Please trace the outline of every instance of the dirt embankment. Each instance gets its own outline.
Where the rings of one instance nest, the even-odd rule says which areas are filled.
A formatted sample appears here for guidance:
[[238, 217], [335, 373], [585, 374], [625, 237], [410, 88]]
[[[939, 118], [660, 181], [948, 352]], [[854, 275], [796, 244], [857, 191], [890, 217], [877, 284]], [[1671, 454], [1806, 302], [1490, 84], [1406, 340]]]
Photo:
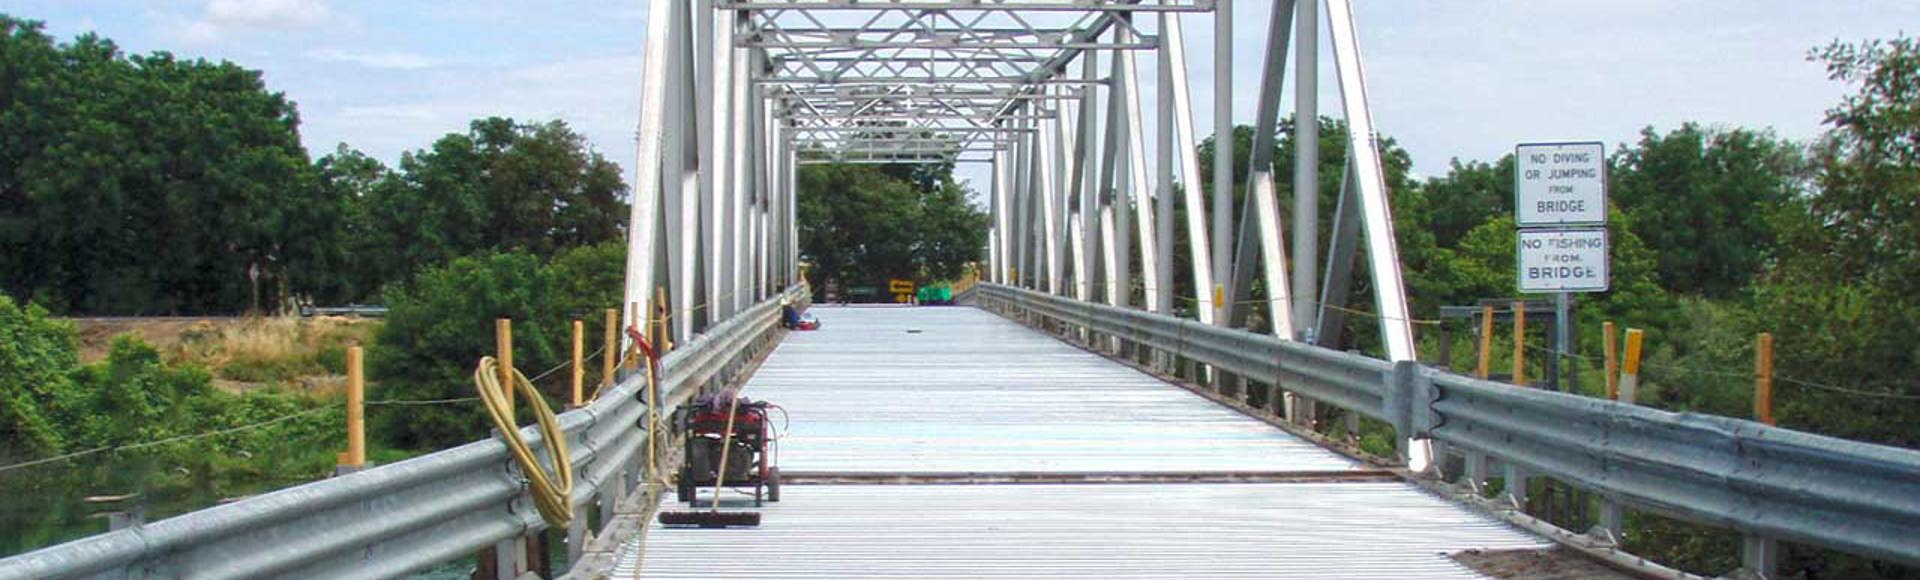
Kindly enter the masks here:
[[260, 388], [274, 388], [316, 395], [327, 394], [344, 387], [344, 363], [346, 347], [368, 344], [381, 321], [349, 317], [269, 318], [116, 317], [74, 319], [82, 362], [93, 362], [107, 359], [115, 338], [129, 333], [154, 346], [170, 363], [197, 364], [213, 374], [215, 387], [234, 393]]
[[1574, 551], [1558, 547], [1541, 550], [1470, 550], [1454, 554], [1452, 558], [1468, 568], [1494, 578], [1505, 580], [1635, 580], [1639, 577], [1621, 571]]

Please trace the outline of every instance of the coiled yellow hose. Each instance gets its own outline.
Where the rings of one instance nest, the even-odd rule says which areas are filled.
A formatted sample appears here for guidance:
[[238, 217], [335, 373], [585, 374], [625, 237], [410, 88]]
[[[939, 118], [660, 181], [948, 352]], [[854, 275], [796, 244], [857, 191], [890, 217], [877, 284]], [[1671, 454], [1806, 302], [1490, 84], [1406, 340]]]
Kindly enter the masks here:
[[551, 528], [566, 528], [574, 515], [570, 500], [574, 474], [564, 432], [560, 428], [557, 418], [543, 397], [523, 374], [515, 368], [513, 375], [515, 386], [531, 403], [553, 470], [544, 470], [527, 443], [521, 436], [512, 416], [508, 411], [508, 393], [500, 383], [499, 362], [493, 357], [482, 357], [474, 374], [477, 391], [501, 437], [506, 443], [528, 481], [529, 492], [540, 514]]

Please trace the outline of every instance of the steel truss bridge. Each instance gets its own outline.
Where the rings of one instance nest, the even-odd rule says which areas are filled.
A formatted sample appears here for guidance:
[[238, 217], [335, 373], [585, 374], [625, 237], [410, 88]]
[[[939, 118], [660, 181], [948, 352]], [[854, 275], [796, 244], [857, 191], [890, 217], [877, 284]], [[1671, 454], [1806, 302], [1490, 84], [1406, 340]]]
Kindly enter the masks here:
[[[563, 563], [541, 572], [572, 577], [1166, 577], [1479, 577], [1438, 554], [1466, 549], [1568, 547], [1638, 575], [1686, 577], [1621, 551], [1624, 513], [1631, 509], [1730, 530], [1744, 537], [1744, 573], [1769, 577], [1783, 540], [1920, 566], [1920, 453], [1803, 433], [1736, 419], [1676, 413], [1463, 377], [1419, 364], [1351, 0], [1273, 0], [1258, 88], [1245, 212], [1233, 216], [1231, 140], [1204, 170], [1196, 151], [1187, 21], [1213, 25], [1212, 70], [1232, 70], [1232, 2], [1201, 0], [698, 0], [650, 3], [625, 294], [627, 325], [658, 309], [673, 313], [662, 411], [726, 384], [784, 403], [794, 415], [782, 462], [796, 484], [756, 530], [688, 532], [647, 526], [667, 466], [647, 462], [672, 446], [647, 437], [640, 376], [560, 418], [578, 477], [569, 501], [584, 515], [550, 530], [498, 438], [0, 560], [0, 578], [125, 578], [396, 577], [481, 554], [500, 579], [537, 569], [533, 538], [565, 542]], [[812, 163], [988, 163], [992, 222], [983, 283], [962, 294], [972, 308], [820, 309], [827, 330], [787, 337], [774, 327], [781, 303], [805, 304], [796, 231], [796, 166]], [[1347, 158], [1327, 248], [1319, 248], [1318, 196], [1293, 196], [1291, 232], [1283, 224], [1271, 158], [1290, 58], [1298, 71], [1332, 66], [1340, 100], [1325, 111], [1348, 122]], [[1389, 423], [1401, 437], [1400, 454], [1383, 465], [1355, 459], [1303, 427], [1319, 404]], [[1565, 531], [1523, 512], [1528, 485], [1487, 493], [1492, 478], [1510, 482], [1550, 479], [1604, 498], [1600, 526]], [[1341, 351], [1348, 282], [1363, 249], [1376, 312], [1384, 359]], [[1318, 190], [1318, 124], [1295, 123], [1294, 191]], [[1297, 74], [1291, 85], [1296, 118], [1321, 116], [1317, 74]], [[1214, 74], [1214, 111], [1232, 111], [1232, 77]], [[1176, 229], [1186, 230], [1189, 271], [1174, 272]], [[1231, 134], [1230, 116], [1216, 114], [1214, 135]], [[1175, 277], [1188, 277], [1192, 296], [1175, 296]], [[1268, 297], [1248, 304], [1256, 274]], [[1154, 90], [1154, 111], [1143, 113], [1143, 86]], [[1270, 331], [1245, 330], [1255, 313]]]

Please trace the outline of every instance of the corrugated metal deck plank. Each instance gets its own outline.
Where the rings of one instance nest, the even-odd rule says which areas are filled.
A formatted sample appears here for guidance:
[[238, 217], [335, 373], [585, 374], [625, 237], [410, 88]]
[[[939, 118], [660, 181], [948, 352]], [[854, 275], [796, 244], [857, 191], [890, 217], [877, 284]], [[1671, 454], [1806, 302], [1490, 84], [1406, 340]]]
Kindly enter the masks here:
[[[1030, 484], [968, 485], [812, 485], [787, 487], [782, 502], [768, 506], [760, 528], [720, 530], [650, 528], [645, 543], [626, 546], [619, 571], [645, 578], [917, 578], [1364, 578], [1479, 579], [1445, 555], [1464, 549], [1540, 548], [1550, 543], [1401, 482], [1336, 483]], [[982, 311], [968, 308], [818, 308], [824, 330], [791, 334], [748, 383], [746, 394], [785, 406], [793, 418], [778, 457], [782, 470], [850, 474], [1133, 473], [1243, 472], [1264, 473], [1362, 472], [1363, 466], [1165, 382]]]
[[779, 445], [782, 470], [842, 473], [1072, 471], [1155, 473], [1209, 471], [1325, 471], [1361, 468], [1358, 464], [1157, 379], [975, 308], [814, 308], [824, 329], [790, 334], [748, 383], [747, 396], [773, 401], [791, 412], [791, 428]]
[[1400, 483], [1338, 483], [1330, 484], [1044, 485], [941, 485], [797, 486], [786, 489], [783, 502], [766, 508], [760, 528], [717, 530], [652, 528], [640, 577], [649, 579], [982, 578], [1360, 578], [1469, 579], [1482, 577], [1454, 563], [1445, 554], [1467, 549], [1543, 548], [1550, 543]]

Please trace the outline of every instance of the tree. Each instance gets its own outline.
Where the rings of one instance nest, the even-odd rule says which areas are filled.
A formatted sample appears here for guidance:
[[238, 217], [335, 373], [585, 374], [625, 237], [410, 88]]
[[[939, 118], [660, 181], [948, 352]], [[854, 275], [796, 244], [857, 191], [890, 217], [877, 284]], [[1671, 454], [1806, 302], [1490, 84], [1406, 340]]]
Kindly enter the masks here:
[[371, 256], [362, 263], [375, 266], [356, 284], [367, 291], [386, 283], [402, 280], [418, 270], [481, 251], [523, 251], [548, 258], [568, 249], [622, 238], [626, 189], [617, 166], [587, 147], [584, 138], [559, 121], [531, 125], [493, 116], [471, 122], [468, 132], [445, 135], [427, 149], [403, 154], [397, 174], [351, 155], [336, 154], [334, 176], [345, 173], [337, 183], [353, 187], [363, 196], [364, 235], [357, 246]]
[[177, 59], [165, 52], [126, 58], [113, 43], [90, 34], [58, 47], [41, 32], [41, 24], [0, 16], [7, 48], [0, 55], [0, 114], [9, 130], [0, 144], [0, 267], [8, 291], [62, 311], [113, 313], [189, 313], [238, 311], [250, 306], [255, 272], [264, 295], [283, 284], [298, 288], [304, 281], [289, 279], [289, 266], [324, 261], [324, 253], [299, 236], [324, 227], [329, 206], [312, 199], [309, 168], [297, 135], [298, 117], [290, 100], [267, 90], [259, 72], [228, 63]]
[[1619, 150], [1612, 161], [1610, 193], [1615, 203], [1633, 218], [1634, 232], [1659, 254], [1661, 286], [1675, 292], [1720, 298], [1730, 297], [1744, 290], [1776, 252], [1775, 216], [1799, 190], [1800, 156], [1798, 148], [1764, 133], [1744, 129], [1708, 130], [1690, 122], [1663, 136], [1648, 128], [1643, 130], [1639, 144]]
[[1450, 248], [1461, 242], [1469, 232], [1489, 220], [1510, 215], [1513, 210], [1515, 175], [1514, 157], [1509, 153], [1493, 163], [1451, 160], [1449, 170], [1444, 176], [1429, 178], [1422, 186], [1422, 197], [1429, 205], [1432, 218], [1430, 228], [1439, 247]]
[[986, 240], [987, 216], [967, 200], [967, 190], [952, 180], [951, 169], [925, 168], [909, 171], [854, 164], [804, 165], [798, 176], [799, 198], [796, 216], [799, 222], [801, 253], [810, 264], [809, 274], [815, 278], [815, 288], [824, 290], [827, 280], [850, 286], [882, 283], [891, 277], [927, 281], [950, 279], [959, 276], [966, 264], [979, 259]]
[[[1809, 56], [1827, 65], [1830, 77], [1858, 89], [1826, 114], [1830, 133], [1812, 149], [1813, 189], [1788, 205], [1797, 210], [1779, 218], [1782, 247], [1777, 268], [1769, 273], [1757, 293], [1762, 326], [1779, 334], [1776, 364], [1780, 374], [1861, 392], [1920, 396], [1908, 370], [1920, 364], [1920, 349], [1912, 339], [1911, 328], [1920, 327], [1920, 299], [1911, 290], [1920, 286], [1920, 42], [1906, 37], [1853, 44], [1835, 42]], [[1780, 422], [1845, 437], [1920, 447], [1920, 404], [1811, 388], [1783, 388], [1776, 396]]]

